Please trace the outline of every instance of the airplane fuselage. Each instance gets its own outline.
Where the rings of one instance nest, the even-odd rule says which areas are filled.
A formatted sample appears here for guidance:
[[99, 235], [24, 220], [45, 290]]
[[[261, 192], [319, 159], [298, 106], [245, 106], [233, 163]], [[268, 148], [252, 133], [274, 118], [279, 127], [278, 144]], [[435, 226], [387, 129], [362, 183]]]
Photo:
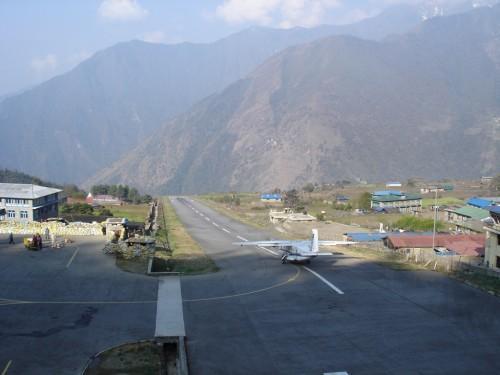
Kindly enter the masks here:
[[297, 254], [289, 254], [287, 253], [283, 256], [282, 261], [284, 263], [290, 262], [293, 263], [306, 263], [311, 262], [309, 261], [317, 256], [304, 256]]

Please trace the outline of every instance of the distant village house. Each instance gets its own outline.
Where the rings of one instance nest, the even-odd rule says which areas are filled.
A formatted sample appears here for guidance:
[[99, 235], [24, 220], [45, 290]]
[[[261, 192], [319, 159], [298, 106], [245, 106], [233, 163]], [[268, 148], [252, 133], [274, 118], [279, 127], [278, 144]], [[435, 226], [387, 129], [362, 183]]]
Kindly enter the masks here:
[[89, 193], [86, 198], [86, 203], [93, 206], [106, 205], [121, 205], [124, 203], [121, 199], [111, 195], [98, 195], [94, 196], [90, 193]]
[[377, 211], [384, 209], [396, 209], [402, 213], [417, 213], [422, 211], [422, 198], [419, 194], [407, 193], [399, 191], [388, 190], [386, 191], [377, 191], [372, 194], [371, 203], [371, 208]]
[[486, 233], [486, 240], [485, 257], [484, 261], [486, 266], [495, 270], [500, 271], [500, 206], [494, 206], [490, 208], [490, 214], [494, 222], [492, 226], [485, 227]]
[[261, 194], [261, 198], [260, 196], [262, 202], [272, 202], [277, 203], [282, 201], [282, 195], [280, 194], [276, 194], [276, 193], [274, 194]]

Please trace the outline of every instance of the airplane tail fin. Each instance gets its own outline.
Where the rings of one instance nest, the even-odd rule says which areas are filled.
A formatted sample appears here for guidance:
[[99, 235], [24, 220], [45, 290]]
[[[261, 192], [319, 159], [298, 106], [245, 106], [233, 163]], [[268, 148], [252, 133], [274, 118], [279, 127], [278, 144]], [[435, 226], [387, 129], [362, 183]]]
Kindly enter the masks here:
[[316, 229], [312, 229], [311, 249], [311, 252], [319, 252], [319, 245], [318, 230]]

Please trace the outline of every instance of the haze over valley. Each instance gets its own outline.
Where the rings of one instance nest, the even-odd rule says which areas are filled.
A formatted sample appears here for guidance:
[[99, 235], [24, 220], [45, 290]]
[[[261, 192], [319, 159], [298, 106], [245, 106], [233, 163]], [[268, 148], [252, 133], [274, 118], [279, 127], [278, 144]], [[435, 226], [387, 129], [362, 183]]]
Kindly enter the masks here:
[[427, 8], [403, 5], [389, 8], [380, 14], [349, 25], [283, 29], [252, 27], [212, 43], [155, 44], [139, 41], [123, 42], [97, 53], [68, 72], [19, 94], [11, 95], [0, 101], [0, 122], [3, 143], [0, 166], [14, 168], [60, 183], [69, 182], [88, 185], [99, 183], [127, 183], [153, 193], [191, 193], [218, 190], [246, 190], [299, 186], [307, 181], [322, 182], [338, 179], [372, 179], [422, 177], [476, 177], [497, 172], [499, 141], [499, 6], [473, 8], [470, 2], [446, 8]]

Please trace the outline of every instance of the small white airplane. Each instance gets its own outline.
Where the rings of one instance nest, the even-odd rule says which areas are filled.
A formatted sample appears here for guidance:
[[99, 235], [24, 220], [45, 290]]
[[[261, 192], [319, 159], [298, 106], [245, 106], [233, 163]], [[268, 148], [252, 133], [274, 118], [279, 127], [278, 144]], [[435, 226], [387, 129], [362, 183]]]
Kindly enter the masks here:
[[254, 246], [273, 247], [277, 248], [283, 252], [283, 256], [281, 257], [281, 261], [283, 264], [289, 262], [300, 263], [304, 262], [309, 263], [311, 259], [320, 256], [330, 256], [334, 254], [330, 253], [324, 252], [319, 252], [319, 246], [351, 245], [357, 242], [345, 241], [319, 241], [318, 230], [316, 229], [312, 229], [312, 236], [311, 240], [282, 240], [260, 241], [255, 241], [237, 242], [232, 244], [243, 246]]

